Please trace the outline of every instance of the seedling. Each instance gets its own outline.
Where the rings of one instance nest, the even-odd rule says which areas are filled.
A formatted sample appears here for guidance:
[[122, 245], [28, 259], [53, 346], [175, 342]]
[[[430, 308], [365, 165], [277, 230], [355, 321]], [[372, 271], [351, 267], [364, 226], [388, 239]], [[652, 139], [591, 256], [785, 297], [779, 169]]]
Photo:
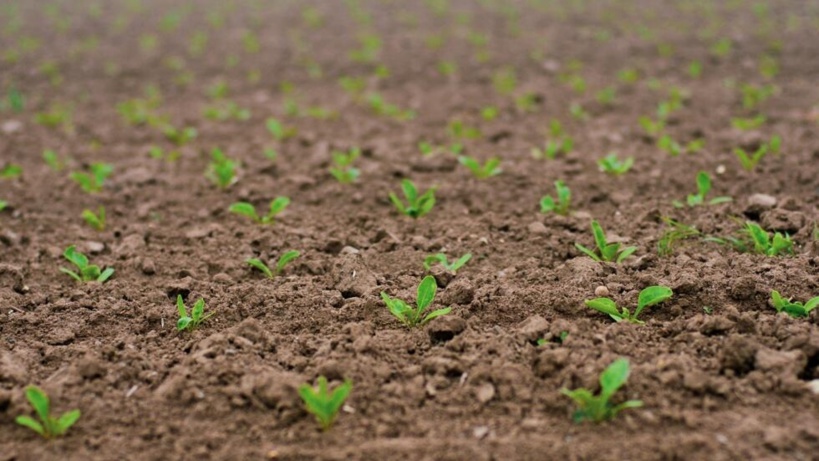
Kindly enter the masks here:
[[447, 133], [453, 138], [460, 141], [465, 140], [470, 140], [479, 139], [482, 135], [480, 131], [477, 127], [466, 125], [463, 121], [455, 119], [450, 121], [447, 126]]
[[8, 202], [3, 200], [0, 200], [0, 212], [7, 208], [8, 204]]
[[651, 286], [642, 290], [638, 297], [638, 304], [636, 309], [632, 315], [627, 307], [618, 310], [618, 307], [614, 301], [608, 298], [598, 298], [584, 301], [587, 306], [608, 315], [617, 322], [626, 321], [636, 324], [643, 324], [645, 323], [637, 318], [645, 308], [658, 304], [672, 297], [673, 293], [671, 289], [664, 286]]
[[573, 390], [561, 389], [561, 393], [573, 399], [578, 407], [573, 416], [573, 420], [578, 423], [588, 420], [594, 422], [600, 422], [614, 418], [619, 412], [625, 409], [642, 407], [644, 402], [637, 400], [630, 400], [614, 406], [610, 401], [614, 393], [626, 383], [630, 372], [628, 359], [621, 358], [616, 360], [604, 370], [599, 379], [601, 391], [599, 395], [594, 396], [591, 391], [583, 388]]
[[587, 121], [590, 117], [581, 104], [577, 103], [571, 103], [569, 109], [569, 111], [573, 118], [579, 121]]
[[180, 147], [185, 145], [197, 137], [198, 133], [196, 129], [192, 127], [187, 127], [183, 129], [176, 128], [169, 124], [161, 124], [161, 130], [165, 137], [176, 146]]
[[797, 302], [792, 301], [790, 298], [786, 299], [783, 298], [778, 291], [774, 290], [771, 293], [771, 300], [774, 307], [778, 312], [785, 312], [793, 317], [808, 317], [811, 311], [819, 305], [819, 297], [812, 298], [805, 303]]
[[48, 149], [43, 152], [43, 158], [46, 163], [52, 171], [57, 172], [62, 171], [64, 167], [64, 163], [53, 150]]
[[106, 221], [106, 217], [105, 208], [101, 205], [98, 209], [97, 213], [87, 209], [83, 210], [82, 215], [83, 218], [89, 226], [98, 231], [102, 231], [105, 229]]
[[376, 114], [393, 118], [399, 121], [404, 121], [413, 119], [416, 115], [414, 111], [402, 109], [396, 105], [386, 102], [382, 96], [378, 93], [372, 92], [367, 95], [366, 102]]
[[211, 153], [212, 158], [205, 175], [215, 184], [220, 188], [225, 189], [237, 181], [236, 171], [239, 164], [238, 162], [230, 159], [218, 148], [214, 148]]
[[704, 146], [704, 140], [700, 139], [691, 140], [686, 146], [681, 145], [668, 135], [664, 135], [658, 140], [657, 144], [660, 149], [666, 152], [673, 157], [678, 156], [683, 153], [694, 153], [700, 151]]
[[327, 378], [321, 375], [318, 379], [318, 385], [315, 389], [307, 383], [299, 387], [298, 392], [304, 402], [308, 412], [315, 416], [323, 431], [329, 430], [337, 418], [338, 414], [352, 389], [352, 382], [347, 380], [342, 384], [338, 386], [331, 392], [329, 389]]
[[763, 144], [752, 154], [750, 154], [741, 148], [735, 148], [734, 153], [739, 160], [743, 168], [748, 171], [753, 171], [761, 160], [768, 152], [769, 148], [769, 144]]
[[277, 141], [283, 141], [292, 137], [296, 135], [297, 131], [294, 127], [287, 127], [275, 118], [268, 118], [266, 121], [266, 128]]
[[61, 267], [60, 271], [70, 276], [80, 282], [89, 282], [94, 281], [103, 283], [109, 279], [114, 273], [114, 269], [109, 267], [102, 271], [99, 266], [94, 265], [90, 265], [87, 256], [77, 251], [74, 244], [66, 249], [63, 255], [66, 259], [77, 267], [79, 274], [68, 269]]
[[477, 179], [485, 179], [500, 174], [503, 170], [499, 167], [501, 159], [497, 157], [490, 158], [482, 165], [474, 158], [466, 156], [459, 156], [458, 161], [469, 169]]
[[433, 255], [428, 256], [424, 259], [423, 266], [428, 272], [434, 263], [438, 263], [446, 270], [454, 274], [472, 258], [472, 253], [467, 253], [460, 258], [450, 263], [448, 260], [446, 255], [442, 253], [438, 253]]
[[392, 298], [382, 291], [381, 296], [391, 314], [393, 315], [406, 326], [410, 328], [421, 326], [438, 317], [451, 313], [451, 307], [435, 310], [424, 315], [425, 310], [431, 305], [434, 300], [437, 290], [437, 286], [434, 276], [428, 275], [422, 280], [417, 289], [416, 308], [412, 308], [404, 301], [396, 298]]
[[793, 243], [789, 235], [776, 232], [772, 236], [760, 226], [758, 224], [748, 221], [741, 233], [740, 237], [732, 237], [722, 238], [710, 237], [705, 240], [723, 244], [731, 244], [737, 251], [744, 252], [751, 252], [771, 256], [777, 256], [785, 254], [793, 254]]
[[89, 166], [89, 172], [73, 172], [71, 175], [71, 179], [75, 181], [86, 193], [96, 193], [101, 191], [107, 178], [108, 178], [113, 171], [114, 167], [110, 164], [98, 163], [94, 163]]
[[647, 116], [641, 116], [638, 120], [640, 125], [649, 137], [655, 137], [659, 135], [664, 130], [665, 126], [665, 121], [661, 119], [656, 120], [656, 121]]
[[681, 241], [701, 236], [701, 234], [695, 227], [687, 225], [664, 216], [663, 220], [668, 226], [660, 238], [657, 245], [659, 256], [668, 256], [672, 254], [675, 246]]
[[605, 106], [610, 106], [614, 104], [616, 97], [616, 88], [612, 86], [609, 86], [597, 92], [596, 97], [598, 101]]
[[531, 152], [533, 157], [537, 159], [547, 158], [550, 159], [554, 159], [559, 154], [568, 154], [573, 148], [573, 139], [567, 136], [562, 139], [546, 141], [543, 149], [537, 147], [533, 148]]
[[281, 274], [286, 266], [288, 264], [300, 256], [300, 252], [295, 250], [284, 252], [279, 258], [273, 271], [263, 262], [259, 259], [253, 258], [246, 260], [246, 263], [264, 273], [267, 277], [272, 279], [276, 276]]
[[177, 331], [190, 330], [195, 329], [206, 320], [211, 317], [215, 313], [204, 314], [205, 302], [202, 298], [196, 301], [188, 316], [188, 309], [183, 300], [182, 295], [177, 295], [177, 307], [180, 318], [177, 323]]
[[273, 223], [276, 216], [283, 212], [290, 203], [290, 199], [288, 197], [280, 196], [270, 202], [269, 211], [267, 215], [263, 216], [258, 215], [255, 208], [252, 204], [245, 202], [238, 202], [230, 205], [229, 210], [230, 212], [242, 215], [250, 218], [256, 222], [256, 223], [265, 225]]
[[222, 121], [233, 119], [240, 121], [246, 121], [251, 117], [251, 113], [249, 109], [240, 107], [237, 103], [230, 101], [226, 102], [220, 102], [208, 107], [204, 111], [204, 116], [209, 119], [213, 120]]
[[51, 416], [51, 409], [50, 400], [44, 391], [35, 385], [30, 385], [25, 388], [25, 396], [37, 415], [39, 422], [33, 418], [28, 416], [22, 415], [15, 418], [15, 422], [19, 425], [26, 427], [36, 432], [46, 439], [50, 439], [64, 435], [70, 427], [76, 423], [82, 414], [79, 409], [69, 411], [58, 417]]
[[[697, 174], [696, 181], [698, 190], [698, 194], [690, 194], [687, 196], [686, 203], [689, 207], [692, 207], [705, 204], [712, 205], [731, 202], [733, 198], [726, 196], [722, 196], [711, 199], [706, 202], [706, 196], [711, 189], [712, 185], [710, 176], [705, 171], [701, 171]], [[674, 201], [673, 205], [678, 208], [682, 208], [686, 205], [679, 201]]]
[[401, 201], [395, 193], [390, 192], [389, 197], [391, 201], [400, 213], [415, 219], [419, 218], [427, 214], [432, 209], [435, 204], [435, 187], [430, 188], [423, 194], [419, 196], [416, 186], [409, 179], [404, 179], [401, 183], [403, 193], [407, 202], [406, 205]]
[[742, 94], [743, 108], [748, 109], [753, 109], [773, 95], [775, 90], [774, 86], [769, 84], [768, 85], [758, 86], [750, 84], [746, 84], [739, 87]]
[[605, 157], [598, 160], [598, 165], [601, 171], [615, 176], [619, 176], [629, 171], [634, 163], [634, 157], [629, 157], [624, 160], [619, 159], [616, 152], [612, 152]]
[[551, 196], [544, 196], [541, 200], [540, 204], [542, 213], [546, 213], [553, 212], [559, 215], [568, 215], [571, 201], [571, 192], [564, 182], [559, 180], [555, 182], [556, 193], [557, 199], [556, 199]]
[[340, 183], [345, 184], [351, 183], [356, 181], [360, 174], [360, 170], [352, 166], [353, 162], [362, 154], [358, 148], [354, 148], [347, 152], [342, 152], [334, 151], [332, 155], [334, 166], [330, 168], [330, 172]]
[[582, 252], [596, 261], [601, 262], [613, 262], [620, 263], [636, 251], [637, 247], [633, 246], [621, 249], [621, 243], [608, 243], [604, 232], [598, 221], [592, 221], [591, 226], [596, 245], [600, 255], [579, 243], [575, 243], [575, 247]]
[[0, 179], [15, 179], [21, 176], [23, 172], [22, 166], [15, 164], [8, 164], [0, 170]]
[[731, 121], [733, 127], [739, 130], [743, 131], [747, 131], [759, 128], [766, 121], [766, 117], [759, 115], [752, 118], [732, 118]]
[[687, 71], [690, 77], [697, 79], [701, 77], [702, 71], [702, 63], [699, 61], [694, 61], [689, 64]]

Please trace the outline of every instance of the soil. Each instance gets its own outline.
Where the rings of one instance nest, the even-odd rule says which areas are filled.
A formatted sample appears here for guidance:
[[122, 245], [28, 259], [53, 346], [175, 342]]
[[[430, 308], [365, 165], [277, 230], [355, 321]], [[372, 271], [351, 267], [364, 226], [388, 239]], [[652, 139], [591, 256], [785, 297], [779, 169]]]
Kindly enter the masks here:
[[[819, 245], [814, 228], [819, 216], [819, 10], [814, 2], [561, 2], [439, 1], [277, 2], [235, 1], [53, 2], [3, 1], [0, 49], [21, 52], [0, 62], [2, 92], [13, 86], [27, 98], [23, 112], [0, 111], [0, 165], [20, 164], [23, 176], [0, 180], [0, 198], [10, 204], [0, 218], [0, 460], [237, 459], [326, 460], [699, 459], [819, 460], [819, 311], [800, 319], [777, 313], [769, 303], [771, 289], [801, 301], [819, 295]], [[434, 269], [441, 286], [435, 307], [452, 306], [453, 313], [412, 331], [401, 326], [380, 300], [382, 290], [411, 302], [424, 275], [423, 257], [438, 252], [475, 255], [454, 277]], [[713, 236], [731, 235], [748, 219], [794, 238], [793, 256], [768, 257], [701, 240], [684, 241], [668, 256], [658, 256], [657, 243], [666, 228], [662, 218], [668, 216]], [[613, 400], [640, 399], [645, 404], [602, 424], [572, 422], [573, 403], [559, 389], [596, 386], [600, 372], [617, 357], [629, 358], [632, 376]], [[117, 104], [143, 95], [150, 84], [163, 94], [156, 112], [199, 133], [174, 162], [149, 157], [150, 146], [174, 149], [156, 127], [130, 125], [117, 113]], [[79, 407], [83, 417], [63, 438], [47, 442], [13, 420], [31, 412], [22, 390], [31, 383], [46, 389], [57, 413]], [[322, 375], [334, 385], [349, 378], [355, 387], [334, 427], [324, 433], [304, 408], [296, 389]], [[464, 141], [464, 152], [481, 160], [501, 156], [502, 174], [479, 181], [449, 153], [421, 156], [417, 143], [451, 144], [446, 128], [452, 119], [480, 129], [481, 137]], [[661, 283], [674, 289], [673, 299], [643, 312], [644, 325], [618, 323], [583, 305], [602, 285], [621, 306], [634, 306], [640, 289]], [[665, 132], [682, 143], [704, 138], [704, 150], [674, 157], [662, 151], [636, 122], [641, 115], [653, 116], [673, 86], [685, 89], [689, 98], [670, 116]], [[436, 190], [437, 205], [417, 221], [397, 214], [387, 197], [404, 177]], [[591, 246], [591, 219], [599, 220], [611, 239], [639, 247], [623, 264], [597, 263], [575, 249], [574, 242]], [[107, 283], [77, 283], [59, 271], [69, 244], [117, 272]], [[362, 77], [367, 89], [416, 116], [404, 122], [376, 113], [337, 83], [341, 77]], [[226, 210], [240, 199], [262, 208], [278, 195], [293, 201], [273, 225], [261, 226]], [[236, 183], [222, 191], [203, 175], [215, 146], [242, 163]], [[213, 121], [202, 114], [213, 102], [206, 90], [225, 81], [229, 100], [252, 112], [248, 120]], [[529, 151], [545, 142], [551, 119], [561, 120], [576, 149], [553, 160], [534, 159]], [[177, 332], [175, 299], [180, 293], [190, 304], [203, 297], [214, 316], [193, 332]], [[713, 196], [731, 195], [731, 203], [678, 209], [670, 203], [694, 192], [697, 171], [713, 176]], [[359, 181], [341, 185], [328, 173], [332, 151], [361, 147]], [[94, 162], [108, 162], [116, 168], [100, 194], [86, 194], [68, 176]], [[783, 138], [782, 154], [766, 156], [752, 173], [741, 169], [733, 148], [754, 150], [775, 134]], [[572, 189], [572, 215], [541, 214], [538, 202], [561, 179]], [[515, 96], [534, 93], [534, 108], [527, 112], [492, 87], [497, 69], [515, 69]], [[302, 255], [274, 280], [243, 263], [253, 256], [270, 262], [291, 248]], [[612, 150], [637, 159], [631, 171], [617, 178], [598, 171], [597, 160]], [[383, 40], [375, 64], [351, 60], [360, 32], [370, 30]], [[743, 109], [739, 86], [773, 84], [777, 91], [756, 110]], [[73, 108], [72, 126], [47, 128], [34, 117], [57, 104]], [[109, 226], [99, 233], [84, 223], [81, 211], [105, 206]], [[586, 93], [574, 92], [562, 79], [573, 60], [581, 63]], [[329, 119], [287, 113], [288, 100], [334, 112]], [[747, 132], [731, 127], [731, 117], [767, 116], [763, 126]], [[271, 116], [298, 132], [279, 142], [264, 127]], [[774, 57], [781, 72], [767, 80], [757, 69], [762, 56]], [[51, 171], [40, 156], [50, 148], [67, 162], [62, 172]], [[611, 84], [617, 91], [613, 105], [601, 104], [594, 94]], [[721, 38], [731, 39], [731, 52], [719, 58], [710, 49]], [[581, 104], [589, 118], [582, 122], [569, 114], [571, 103]], [[637, 83], [619, 81], [618, 71], [636, 69]], [[498, 107], [498, 118], [487, 122], [480, 114], [486, 106]], [[455, 74], [443, 76], [437, 68], [444, 61], [457, 64]], [[686, 72], [695, 59], [704, 65], [699, 79]], [[204, 34], [208, 39], [201, 54], [191, 44]], [[266, 147], [279, 152], [274, 162], [262, 155]], [[375, 76], [376, 63], [387, 67], [389, 76]]]

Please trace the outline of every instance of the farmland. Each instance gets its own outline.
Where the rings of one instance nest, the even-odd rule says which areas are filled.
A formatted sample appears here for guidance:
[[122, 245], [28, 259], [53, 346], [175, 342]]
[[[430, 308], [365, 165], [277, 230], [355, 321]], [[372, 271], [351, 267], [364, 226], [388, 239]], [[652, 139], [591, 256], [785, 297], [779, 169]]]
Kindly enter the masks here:
[[[0, 461], [147, 459], [416, 460], [611, 459], [814, 459], [819, 451], [819, 46], [819, 4], [811, 1], [353, 0], [338, 1], [4, 0], [0, 2]], [[35, 417], [38, 388], [51, 399], [51, 416], [78, 416], [72, 424], [32, 430], [19, 417]], [[584, 406], [580, 388], [605, 401], [597, 412]]]

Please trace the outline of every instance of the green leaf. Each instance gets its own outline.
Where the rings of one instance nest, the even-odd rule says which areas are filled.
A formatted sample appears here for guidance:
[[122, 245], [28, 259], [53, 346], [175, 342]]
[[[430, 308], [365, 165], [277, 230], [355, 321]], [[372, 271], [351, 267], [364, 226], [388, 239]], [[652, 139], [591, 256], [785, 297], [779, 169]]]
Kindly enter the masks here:
[[25, 394], [26, 398], [42, 421], [47, 421], [50, 415], [50, 400], [44, 391], [38, 387], [33, 385], [30, 385], [25, 388]]
[[179, 315], [180, 318], [187, 317], [187, 309], [185, 305], [184, 301], [181, 295], [177, 295], [177, 308]]
[[575, 243], [575, 247], [580, 251], [590, 257], [594, 260], [598, 262], [601, 262], [601, 258], [594, 253], [593, 251], [582, 245], [578, 243]]
[[186, 316], [180, 318], [177, 323], [177, 331], [182, 331], [189, 328], [190, 327], [193, 320], [192, 318]]
[[230, 205], [229, 212], [239, 214], [250, 218], [256, 221], [260, 220], [254, 207], [252, 204], [245, 202], [238, 202]]
[[600, 224], [596, 221], [592, 221], [591, 226], [596, 245], [601, 252], [607, 247], [607, 242], [605, 234]]
[[638, 298], [638, 307], [634, 314], [635, 319], [644, 308], [658, 304], [672, 297], [674, 292], [670, 288], [663, 286], [650, 286], [641, 291]]
[[603, 313], [607, 314], [611, 317], [616, 321], [620, 322], [623, 318], [618, 310], [616, 303], [612, 300], [608, 298], [595, 298], [597, 299], [588, 300], [584, 301], [587, 306], [592, 308]]
[[59, 429], [58, 435], [62, 435], [71, 427], [77, 422], [81, 415], [81, 411], [77, 409], [65, 413], [57, 420], [57, 424]]
[[709, 202], [710, 205], [714, 205], [719, 204], [732, 202], [732, 197], [725, 196], [722, 196], [711, 199]]
[[540, 204], [541, 206], [541, 212], [544, 213], [551, 212], [555, 211], [556, 206], [555, 201], [551, 196], [544, 196], [541, 200]]
[[708, 174], [704, 171], [700, 171], [696, 177], [696, 181], [699, 194], [701, 197], [705, 197], [711, 189], [712, 185], [711, 180]]
[[435, 297], [437, 289], [437, 285], [434, 277], [428, 274], [419, 285], [417, 291], [417, 299], [416, 303], [420, 312], [423, 312], [433, 301]]
[[64, 253], [64, 257], [71, 262], [81, 269], [87, 266], [89, 261], [87, 257], [83, 254], [77, 251], [74, 245], [67, 247]]
[[629, 247], [627, 247], [622, 250], [618, 256], [616, 260], [617, 263], [620, 263], [633, 254], [637, 249], [637, 247], [633, 246]]
[[246, 263], [262, 272], [269, 278], [273, 278], [275, 276], [270, 269], [260, 260], [256, 258], [253, 258], [246, 260]]
[[295, 250], [291, 250], [286, 252], [280, 256], [276, 266], [276, 273], [278, 274], [282, 272], [286, 265], [300, 256], [300, 252]]
[[112, 268], [106, 268], [103, 272], [96, 277], [96, 281], [100, 283], [104, 283], [106, 281], [114, 274], [115, 270]]
[[19, 425], [32, 429], [40, 435], [44, 437], [47, 435], [42, 425], [38, 422], [32, 418], [28, 416], [19, 416], [15, 418], [15, 422]]
[[775, 309], [780, 312], [784, 309], [787, 303], [781, 296], [779, 292], [775, 290], [771, 291], [771, 297], [772, 303]]
[[391, 314], [404, 324], [409, 326], [408, 324], [406, 315], [407, 311], [412, 310], [402, 300], [390, 298], [385, 292], [381, 292], [381, 296]]
[[277, 215], [283, 211], [290, 203], [290, 199], [287, 197], [278, 197], [272, 201], [270, 205], [270, 211], [268, 215], [271, 217]]
[[403, 179], [401, 183], [402, 189], [405, 196], [408, 202], [411, 206], [416, 203], [417, 199], [417, 189], [415, 185], [407, 179]]
[[81, 282], [83, 281], [81, 276], [74, 272], [68, 269], [60, 267], [60, 271], [70, 276], [76, 280], [77, 281]]
[[621, 387], [626, 383], [630, 372], [628, 359], [619, 358], [606, 368], [600, 377], [601, 393], [601, 397], [606, 401]]
[[191, 316], [195, 325], [199, 323], [202, 319], [202, 316], [204, 312], [205, 304], [204, 299], [200, 298], [195, 303], [192, 309], [192, 314]]
[[425, 316], [421, 323], [422, 325], [438, 317], [446, 315], [451, 312], [451, 307], [439, 309], [431, 312]]
[[428, 256], [424, 259], [423, 265], [425, 270], [429, 271], [433, 263], [439, 263], [446, 266], [447, 262], [446, 254], [441, 253], [436, 254]]
[[472, 254], [471, 253], [467, 253], [460, 258], [451, 265], [450, 268], [451, 271], [456, 271], [462, 267], [472, 258]]
[[805, 303], [804, 308], [807, 313], [808, 313], [814, 309], [819, 306], [819, 297], [814, 297]]

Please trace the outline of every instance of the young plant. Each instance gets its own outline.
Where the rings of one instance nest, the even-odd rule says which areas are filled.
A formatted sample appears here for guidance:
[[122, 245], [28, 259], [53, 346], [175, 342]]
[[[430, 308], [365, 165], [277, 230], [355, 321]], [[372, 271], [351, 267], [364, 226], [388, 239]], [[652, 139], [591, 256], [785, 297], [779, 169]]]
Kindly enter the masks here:
[[89, 166], [89, 172], [73, 172], [71, 175], [71, 179], [75, 181], [86, 193], [97, 193], [101, 191], [107, 178], [108, 178], [113, 171], [114, 167], [110, 164], [98, 163], [94, 163]]
[[748, 171], [753, 171], [761, 160], [768, 152], [769, 148], [769, 144], [763, 144], [752, 154], [750, 154], [741, 148], [735, 148], [734, 153], [739, 160], [743, 168]]
[[288, 197], [280, 196], [271, 201], [268, 214], [264, 216], [259, 216], [256, 211], [255, 207], [251, 204], [246, 202], [238, 202], [230, 205], [229, 210], [230, 212], [242, 215], [252, 219], [257, 223], [265, 225], [273, 223], [276, 216], [283, 212], [287, 208], [290, 203], [290, 199]]
[[0, 169], [0, 179], [15, 179], [21, 176], [23, 172], [22, 166], [15, 164], [9, 164], [4, 167]]
[[615, 302], [608, 298], [598, 298], [584, 301], [587, 306], [608, 315], [617, 322], [626, 321], [636, 324], [643, 324], [645, 323], [637, 318], [645, 308], [658, 304], [672, 297], [673, 293], [670, 288], [663, 286], [651, 286], [642, 290], [639, 294], [637, 307], [632, 315], [627, 307], [619, 309]]
[[619, 176], [629, 171], [634, 163], [634, 157], [629, 157], [624, 160], [620, 160], [615, 152], [612, 152], [605, 157], [598, 160], [598, 165], [601, 171], [615, 176]]
[[760, 226], [758, 224], [748, 221], [741, 233], [740, 237], [732, 237], [722, 238], [710, 237], [705, 240], [723, 244], [730, 244], [737, 250], [741, 252], [751, 252], [771, 256], [777, 256], [785, 254], [793, 254], [793, 243], [789, 235], [776, 232], [772, 236]]
[[318, 385], [315, 389], [307, 383], [299, 387], [298, 392], [304, 402], [308, 412], [314, 415], [319, 423], [324, 432], [331, 428], [352, 389], [352, 382], [347, 380], [342, 384], [338, 386], [331, 392], [329, 389], [327, 378], [321, 375], [318, 379]]
[[268, 118], [266, 121], [266, 128], [277, 141], [283, 141], [287, 139], [296, 135], [297, 131], [294, 127], [285, 127], [281, 122], [274, 118]]
[[747, 131], [756, 129], [760, 127], [767, 119], [762, 115], [757, 115], [756, 117], [750, 118], [732, 118], [731, 121], [733, 127], [739, 130], [743, 131]]
[[212, 159], [206, 172], [206, 176], [221, 189], [225, 189], [237, 181], [236, 171], [239, 164], [238, 162], [230, 159], [218, 148], [214, 148], [211, 153]]
[[668, 228], [664, 231], [659, 240], [657, 246], [659, 256], [668, 256], [672, 254], [675, 246], [681, 241], [701, 236], [701, 233], [695, 227], [687, 225], [669, 218], [663, 216], [662, 220], [667, 224]]
[[188, 309], [181, 295], [177, 295], [177, 308], [179, 316], [177, 324], [177, 331], [191, 330], [195, 329], [214, 314], [212, 312], [206, 315], [204, 314], [205, 302], [203, 298], [197, 300], [191, 310], [189, 316]]
[[406, 326], [410, 328], [421, 326], [438, 317], [451, 313], [451, 307], [435, 310], [424, 315], [425, 310], [431, 305], [435, 297], [437, 289], [437, 285], [434, 276], [428, 275], [422, 280], [417, 289], [416, 308], [410, 307], [405, 301], [388, 296], [386, 292], [381, 292], [381, 296], [391, 314], [393, 315]]
[[637, 247], [633, 246], [621, 249], [621, 243], [608, 243], [604, 232], [598, 221], [592, 221], [591, 226], [596, 246], [599, 252], [599, 255], [588, 248], [576, 242], [575, 247], [582, 252], [596, 261], [601, 262], [613, 262], [620, 263], [636, 251]]
[[46, 163], [52, 171], [57, 172], [62, 171], [65, 165], [63, 161], [59, 157], [53, 150], [48, 149], [43, 152], [43, 158]]
[[400, 213], [415, 219], [419, 218], [427, 214], [432, 209], [435, 204], [435, 187], [429, 189], [423, 194], [419, 196], [416, 186], [409, 179], [404, 179], [401, 183], [403, 193], [407, 202], [406, 206], [395, 193], [390, 192], [389, 197], [391, 201]]
[[542, 213], [546, 213], [553, 212], [559, 215], [567, 216], [569, 213], [571, 198], [571, 191], [565, 183], [559, 180], [555, 182], [555, 185], [557, 200], [551, 196], [544, 196], [541, 200], [540, 204]]
[[626, 383], [630, 372], [628, 359], [620, 358], [607, 367], [600, 376], [600, 394], [596, 396], [589, 390], [583, 388], [571, 390], [565, 388], [561, 389], [561, 393], [573, 399], [578, 407], [573, 416], [573, 420], [578, 423], [585, 421], [600, 422], [614, 418], [619, 412], [625, 409], [642, 407], [644, 402], [637, 400], [630, 400], [614, 406], [610, 401], [614, 393]]
[[83, 218], [89, 226], [98, 231], [102, 231], [105, 229], [106, 221], [106, 217], [105, 208], [101, 205], [98, 209], [97, 213], [87, 209], [83, 210], [82, 215]]
[[778, 313], [785, 312], [793, 317], [808, 317], [811, 311], [819, 305], [819, 297], [812, 298], [805, 303], [797, 302], [792, 301], [790, 298], [786, 299], [783, 298], [778, 291], [774, 290], [771, 293], [771, 302]]
[[4, 210], [8, 206], [8, 202], [3, 200], [0, 200], [0, 212]]
[[552, 140], [546, 141], [542, 149], [538, 147], [533, 148], [531, 152], [533, 157], [537, 159], [541, 159], [545, 158], [552, 159], [556, 158], [558, 154], [567, 154], [572, 151], [574, 142], [572, 138], [568, 136], [558, 140]]
[[438, 253], [436, 254], [427, 256], [423, 262], [423, 266], [428, 272], [434, 263], [438, 263], [446, 270], [454, 274], [472, 258], [472, 253], [467, 253], [460, 258], [450, 263], [448, 260], [446, 255], [442, 253]]
[[360, 156], [361, 153], [359, 148], [354, 148], [347, 152], [342, 152], [334, 151], [332, 155], [334, 166], [330, 168], [330, 172], [336, 180], [343, 184], [351, 183], [356, 181], [360, 174], [360, 170], [352, 166], [353, 162]]
[[37, 415], [39, 422], [33, 418], [25, 415], [18, 416], [15, 420], [17, 424], [33, 430], [46, 439], [50, 439], [64, 435], [70, 427], [76, 423], [82, 414], [79, 409], [69, 411], [58, 417], [51, 416], [51, 409], [50, 400], [44, 391], [35, 385], [30, 385], [25, 388], [25, 396]]
[[263, 272], [267, 277], [272, 279], [276, 276], [280, 275], [288, 264], [300, 256], [300, 252], [295, 250], [284, 252], [279, 258], [273, 271], [263, 262], [259, 259], [253, 258], [246, 260], [247, 264]]
[[68, 269], [61, 267], [60, 271], [70, 276], [80, 282], [89, 282], [94, 281], [103, 283], [109, 279], [114, 273], [114, 269], [109, 267], [103, 271], [97, 265], [90, 265], [87, 257], [83, 254], [77, 251], [74, 244], [66, 249], [63, 255], [66, 259], [77, 267], [79, 274]]
[[466, 156], [459, 156], [458, 161], [469, 169], [477, 179], [485, 179], [500, 174], [503, 170], [499, 167], [501, 159], [497, 157], [490, 158], [482, 165], [474, 158]]
[[161, 131], [168, 140], [178, 147], [181, 147], [187, 144], [196, 138], [198, 134], [197, 130], [192, 127], [188, 127], [181, 129], [172, 126], [172, 125], [166, 123], [161, 125]]
[[[686, 203], [689, 207], [692, 207], [705, 204], [712, 205], [731, 202], [733, 198], [726, 196], [722, 196], [711, 199], [706, 202], [706, 196], [711, 189], [712, 185], [710, 176], [705, 171], [701, 171], [697, 174], [696, 181], [698, 190], [698, 194], [690, 194], [687, 196]], [[682, 208], [686, 205], [679, 201], [674, 201], [673, 205], [678, 208]]]
[[665, 127], [665, 121], [662, 119], [654, 120], [647, 116], [641, 116], [638, 120], [640, 125], [649, 137], [655, 137], [661, 134]]

